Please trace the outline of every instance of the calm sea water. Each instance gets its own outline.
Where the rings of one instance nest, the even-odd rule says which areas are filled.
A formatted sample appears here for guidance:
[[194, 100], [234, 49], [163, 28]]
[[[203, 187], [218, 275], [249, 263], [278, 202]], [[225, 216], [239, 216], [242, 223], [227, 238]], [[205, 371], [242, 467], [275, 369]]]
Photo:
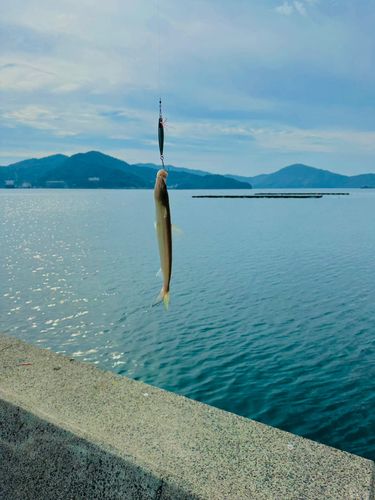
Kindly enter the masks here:
[[193, 191], [170, 191], [172, 222], [185, 231], [186, 235], [175, 242], [169, 311], [150, 307], [162, 284], [158, 277], [159, 259], [154, 225], [153, 191], [97, 190], [0, 190], [0, 330], [7, 334], [197, 400], [368, 458], [375, 459], [375, 190], [350, 190], [350, 196], [328, 196], [321, 199], [192, 199]]

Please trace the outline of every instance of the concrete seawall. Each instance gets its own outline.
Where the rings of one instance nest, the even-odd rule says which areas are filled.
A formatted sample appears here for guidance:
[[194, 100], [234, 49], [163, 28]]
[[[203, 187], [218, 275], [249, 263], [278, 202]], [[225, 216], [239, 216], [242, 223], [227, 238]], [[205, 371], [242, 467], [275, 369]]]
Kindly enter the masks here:
[[0, 499], [5, 500], [125, 499], [182, 500], [250, 499], [257, 500], [313, 499], [374, 500], [374, 463], [370, 461], [214, 408], [98, 368], [0, 334]]

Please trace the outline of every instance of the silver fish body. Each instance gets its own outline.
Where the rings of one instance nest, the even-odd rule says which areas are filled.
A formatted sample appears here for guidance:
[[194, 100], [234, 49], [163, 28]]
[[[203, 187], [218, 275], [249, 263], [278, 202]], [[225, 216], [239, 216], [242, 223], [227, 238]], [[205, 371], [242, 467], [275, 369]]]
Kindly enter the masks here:
[[154, 301], [152, 306], [154, 306], [164, 301], [165, 309], [168, 309], [169, 301], [169, 297], [170, 283], [172, 271], [172, 229], [168, 193], [166, 183], [167, 172], [163, 170], [158, 170], [154, 192], [156, 212], [156, 217], [155, 221], [160, 258], [161, 267], [163, 278], [163, 286], [161, 291]]

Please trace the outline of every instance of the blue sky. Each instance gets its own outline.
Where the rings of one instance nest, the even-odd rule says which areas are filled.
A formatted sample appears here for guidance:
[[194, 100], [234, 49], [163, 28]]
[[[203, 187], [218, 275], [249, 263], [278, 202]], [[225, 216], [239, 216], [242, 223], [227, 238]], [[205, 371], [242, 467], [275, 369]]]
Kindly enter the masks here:
[[160, 88], [167, 125], [165, 155], [167, 163], [182, 167], [249, 176], [272, 172], [293, 163], [301, 163], [349, 175], [375, 172], [375, 5], [373, 0], [282, 0], [180, 1], [160, 0], [160, 38], [158, 34], [158, 0], [58, 0], [0, 0], [0, 165], [7, 165], [26, 158], [98, 150], [131, 163], [146, 162], [158, 163], [157, 130], [159, 87], [159, 39], [160, 43]]

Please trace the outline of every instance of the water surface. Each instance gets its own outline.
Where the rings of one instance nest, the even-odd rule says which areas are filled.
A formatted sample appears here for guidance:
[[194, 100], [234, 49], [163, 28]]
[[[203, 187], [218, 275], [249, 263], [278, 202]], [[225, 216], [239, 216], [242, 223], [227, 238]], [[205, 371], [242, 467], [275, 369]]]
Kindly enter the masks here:
[[[123, 190], [0, 190], [0, 330], [7, 334], [171, 391], [356, 454], [375, 459], [375, 282], [374, 275], [375, 221], [375, 190], [350, 190], [350, 196], [328, 196], [321, 199], [192, 199], [193, 191], [170, 191], [172, 222], [187, 233], [175, 243], [170, 309], [150, 307], [162, 284], [158, 277], [159, 259], [154, 225], [153, 191]], [[206, 194], [225, 194], [229, 192], [211, 191]]]

